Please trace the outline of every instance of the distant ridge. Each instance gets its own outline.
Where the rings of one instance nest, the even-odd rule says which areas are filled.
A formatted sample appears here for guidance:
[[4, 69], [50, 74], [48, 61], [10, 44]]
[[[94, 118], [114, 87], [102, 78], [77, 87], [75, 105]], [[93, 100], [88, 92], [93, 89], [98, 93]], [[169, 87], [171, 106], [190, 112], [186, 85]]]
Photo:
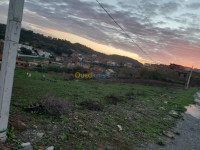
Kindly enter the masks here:
[[[46, 51], [54, 53], [56, 55], [61, 56], [62, 53], [67, 53], [65, 54], [71, 55], [73, 52], [80, 53], [87, 56], [88, 55], [96, 55], [103, 58], [112, 60], [118, 63], [132, 63], [134, 67], [135, 66], [143, 66], [141, 65], [143, 64], [136, 60], [125, 56], [115, 55], [107, 55], [103, 53], [98, 52], [90, 48], [79, 43], [76, 43], [74, 44], [66, 40], [58, 39], [59, 38], [48, 37], [38, 33], [34, 33], [34, 32], [30, 30], [22, 29], [20, 38], [20, 42], [27, 43], [28, 43], [34, 47], [40, 49], [42, 49]], [[0, 24], [0, 39], [4, 39], [5, 35], [6, 25], [4, 24]]]

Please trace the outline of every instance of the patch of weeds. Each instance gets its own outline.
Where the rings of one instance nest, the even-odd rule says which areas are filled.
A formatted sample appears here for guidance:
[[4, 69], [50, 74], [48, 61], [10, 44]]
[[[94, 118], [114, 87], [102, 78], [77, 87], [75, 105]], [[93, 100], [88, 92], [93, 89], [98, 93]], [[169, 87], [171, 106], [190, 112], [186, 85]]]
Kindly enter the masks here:
[[107, 115], [105, 115], [105, 120], [109, 121], [108, 120], [111, 118]]
[[12, 147], [16, 150], [20, 149], [21, 148], [22, 148], [21, 144], [22, 144], [21, 140], [17, 139], [13, 139], [12, 143], [13, 142], [14, 143], [14, 147]]
[[122, 102], [123, 101], [123, 97], [120, 97], [114, 94], [109, 94], [111, 95], [106, 96], [107, 102], [110, 104], [117, 105], [118, 102]]
[[75, 135], [68, 130], [66, 130], [65, 135], [67, 136], [67, 140], [69, 140], [71, 138], [75, 138]]
[[176, 111], [185, 112], [187, 110], [182, 106], [178, 105], [176, 109], [175, 108]]
[[97, 111], [103, 111], [104, 106], [99, 102], [88, 101], [84, 101], [84, 102], [79, 103], [79, 105], [84, 107], [88, 109], [88, 110]]
[[74, 128], [79, 131], [81, 131], [81, 126], [80, 128], [79, 123], [75, 122], [72, 124], [74, 124]]
[[33, 145], [33, 149], [35, 150], [39, 150], [40, 149], [39, 146], [35, 145]]
[[77, 150], [83, 150], [84, 148], [83, 149], [83, 145], [84, 144], [80, 143], [77, 148], [79, 149]]
[[62, 119], [63, 122], [66, 123], [70, 120], [65, 116], [63, 116]]
[[14, 146], [13, 147], [14, 150], [16, 150], [20, 148], [22, 148], [21, 145], [22, 144], [21, 140], [17, 139], [15, 139], [15, 136], [16, 132], [14, 128], [15, 127], [10, 127], [7, 132], [7, 142], [9, 142], [13, 143]]
[[166, 145], [164, 141], [160, 140], [159, 141], [158, 139], [157, 144], [161, 146], [165, 146]]
[[60, 137], [63, 142], [67, 141], [68, 140], [68, 136], [66, 135], [64, 135]]
[[15, 132], [14, 127], [10, 127], [7, 132], [7, 139], [8, 143], [9, 141], [13, 141], [12, 140], [15, 136]]
[[37, 113], [44, 113], [46, 112], [50, 114], [51, 115], [55, 115], [55, 116], [64, 114], [68, 113], [68, 112], [72, 106], [72, 104], [68, 101], [64, 101], [59, 98], [58, 99], [54, 93], [49, 93], [44, 97], [39, 101], [39, 102], [35, 104], [30, 106], [30, 107], [25, 108], [25, 111]]

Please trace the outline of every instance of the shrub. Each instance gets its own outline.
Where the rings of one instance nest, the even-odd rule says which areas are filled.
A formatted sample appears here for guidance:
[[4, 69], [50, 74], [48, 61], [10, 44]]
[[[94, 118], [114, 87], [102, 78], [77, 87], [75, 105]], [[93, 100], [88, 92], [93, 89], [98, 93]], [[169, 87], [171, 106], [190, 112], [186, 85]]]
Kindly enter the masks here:
[[52, 115], [57, 115], [66, 114], [72, 106], [72, 104], [68, 101], [64, 101], [59, 98], [58, 99], [54, 93], [49, 93], [39, 101], [39, 105], [47, 112]]

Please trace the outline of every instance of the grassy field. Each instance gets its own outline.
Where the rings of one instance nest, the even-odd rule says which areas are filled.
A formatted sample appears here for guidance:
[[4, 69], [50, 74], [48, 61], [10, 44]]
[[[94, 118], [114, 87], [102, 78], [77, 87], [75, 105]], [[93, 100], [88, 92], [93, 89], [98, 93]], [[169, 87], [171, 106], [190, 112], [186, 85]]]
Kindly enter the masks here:
[[[16, 69], [12, 98], [9, 127], [7, 146], [11, 146], [16, 149], [20, 147], [20, 142], [31, 142], [35, 149], [44, 149], [50, 146], [55, 146], [55, 149], [72, 150], [76, 149], [79, 150], [86, 149], [90, 150], [117, 149], [132, 150], [145, 145], [150, 142], [154, 142], [163, 143], [157, 139], [162, 133], [175, 125], [177, 119], [169, 115], [170, 110], [176, 110], [179, 114], [178, 118], [181, 118], [181, 113], [185, 111], [184, 106], [194, 103], [193, 98], [193, 94], [200, 88], [192, 88], [185, 90], [180, 88], [158, 87], [146, 86], [134, 84], [110, 83], [102, 82], [95, 80], [67, 80], [63, 75], [49, 74], [45, 74], [46, 80], [42, 80], [43, 74], [36, 72], [31, 72], [31, 77], [27, 77], [27, 70], [21, 69]], [[61, 99], [64, 102], [69, 102], [68, 113], [57, 116], [51, 115], [47, 113], [34, 111], [26, 112], [24, 108], [36, 103], [42, 99], [48, 94], [52, 96], [54, 92], [53, 100]], [[122, 129], [120, 131], [119, 124]], [[38, 136], [40, 132], [42, 135]]]

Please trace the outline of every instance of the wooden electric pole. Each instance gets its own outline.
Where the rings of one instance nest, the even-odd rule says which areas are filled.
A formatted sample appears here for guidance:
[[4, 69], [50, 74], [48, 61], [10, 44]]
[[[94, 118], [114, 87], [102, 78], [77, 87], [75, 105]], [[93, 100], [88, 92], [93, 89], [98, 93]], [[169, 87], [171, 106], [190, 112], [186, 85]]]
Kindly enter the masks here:
[[8, 123], [10, 104], [11, 96], [13, 84], [13, 80], [15, 67], [16, 61], [17, 52], [19, 40], [21, 28], [22, 16], [23, 16], [24, 0], [10, 0], [9, 7], [7, 22], [4, 45], [3, 54], [0, 77], [0, 142], [4, 142], [7, 138], [6, 134]]

